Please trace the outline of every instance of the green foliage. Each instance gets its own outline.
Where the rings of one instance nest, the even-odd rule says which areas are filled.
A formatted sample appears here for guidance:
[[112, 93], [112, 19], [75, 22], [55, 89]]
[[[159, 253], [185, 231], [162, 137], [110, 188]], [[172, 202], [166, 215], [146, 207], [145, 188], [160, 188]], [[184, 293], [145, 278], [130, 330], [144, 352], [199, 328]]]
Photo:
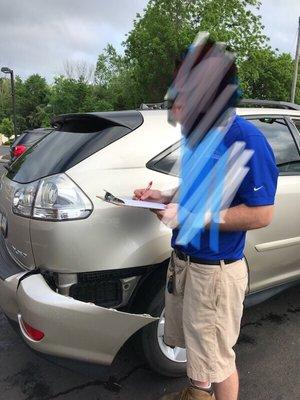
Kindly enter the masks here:
[[[41, 126], [42, 121], [44, 117], [44, 112], [41, 111], [47, 106], [49, 95], [49, 88], [45, 79], [38, 74], [34, 74], [29, 77], [23, 84], [19, 81], [19, 99], [20, 97], [19, 108], [21, 105], [21, 115], [26, 121], [26, 126], [31, 129]], [[16, 92], [18, 93], [17, 87]]]
[[96, 66], [95, 73], [95, 81], [98, 85], [105, 86], [109, 85], [115, 77], [117, 77], [121, 72], [123, 67], [124, 61], [122, 56], [118, 55], [114, 47], [109, 43], [100, 55], [99, 55]]
[[71, 78], [67, 78], [63, 76], [55, 77], [54, 85], [52, 87], [50, 98], [50, 103], [53, 110], [53, 114], [66, 113], [71, 113], [78, 112], [82, 111], [81, 108], [88, 94], [89, 88], [86, 82], [81, 78], [78, 80]]
[[7, 116], [11, 115], [11, 110], [12, 106], [11, 105], [11, 97], [10, 80], [6, 78], [1, 78], [0, 81], [0, 121], [1, 121]]
[[5, 136], [9, 139], [14, 133], [14, 128], [13, 123], [10, 118], [4, 117], [6, 118], [3, 118], [0, 124], [0, 134], [4, 135]]
[[[281, 54], [268, 46], [268, 39], [263, 33], [261, 18], [254, 10], [260, 8], [260, 0], [150, 0], [142, 14], [137, 14], [132, 29], [126, 36], [123, 55], [118, 54], [115, 48], [109, 43], [99, 56], [95, 69], [94, 80], [91, 84], [91, 75], [86, 63], [67, 63], [66, 76], [57, 76], [50, 86], [44, 78], [35, 73], [23, 82], [17, 75], [15, 82], [16, 114], [18, 134], [26, 129], [49, 125], [53, 115], [68, 113], [116, 110], [137, 108], [143, 102], [156, 102], [162, 100], [171, 81], [176, 60], [194, 39], [199, 31], [208, 31], [214, 40], [226, 42], [236, 53], [239, 67], [241, 84], [243, 88], [245, 97], [278, 100], [289, 100], [293, 70], [293, 60], [289, 54]], [[10, 81], [7, 77], [1, 77], [0, 82], [0, 125], [5, 132], [11, 132], [12, 108]], [[300, 103], [300, 77], [296, 94], [296, 102]]]
[[127, 61], [125, 57], [118, 55], [114, 47], [109, 43], [100, 55], [99, 55], [95, 71], [95, 81], [98, 92], [101, 92], [102, 98], [101, 102], [105, 104], [110, 104], [110, 108], [122, 110], [128, 108], [134, 108], [137, 102], [135, 99], [136, 97], [134, 68], [132, 67], [131, 63]]
[[137, 14], [133, 29], [129, 33], [124, 43], [126, 60], [132, 71], [136, 97], [136, 106], [143, 102], [150, 102], [161, 101], [171, 81], [176, 59], [195, 37], [195, 30], [191, 24], [193, 7], [192, 2], [179, 0], [150, 0], [143, 16]]
[[255, 50], [268, 47], [267, 43], [269, 39], [263, 33], [263, 27], [261, 17], [252, 11], [255, 7], [258, 11], [261, 4], [261, 0], [225, 0], [201, 0], [193, 2], [196, 4], [195, 16], [196, 22], [195, 24], [197, 32], [199, 30], [209, 31], [213, 39], [227, 43], [236, 53], [239, 61], [248, 56]]
[[26, 98], [26, 102], [24, 104], [24, 111], [27, 116], [36, 111], [37, 106], [46, 105], [48, 101], [49, 89], [47, 84], [45, 78], [42, 78], [39, 74], [34, 74], [29, 77], [24, 83], [24, 94]]
[[198, 31], [208, 31], [213, 39], [226, 42], [236, 51], [240, 60], [244, 59], [253, 51], [260, 48], [267, 47], [267, 38], [262, 32], [261, 18], [249, 10], [249, 5], [259, 7], [261, 3], [257, 0], [213, 0], [196, 0], [192, 1], [186, 0], [150, 0], [143, 16], [137, 15], [132, 31], [128, 35], [124, 43], [126, 59], [129, 65], [133, 67], [139, 102], [161, 101], [172, 79], [172, 72], [174, 68], [174, 62], [193, 40]]
[[244, 97], [253, 98], [275, 100], [289, 101], [294, 64], [290, 55], [285, 53], [280, 54], [272, 50], [267, 49], [255, 50], [243, 63], [242, 62], [240, 76], [241, 83], [244, 93]]

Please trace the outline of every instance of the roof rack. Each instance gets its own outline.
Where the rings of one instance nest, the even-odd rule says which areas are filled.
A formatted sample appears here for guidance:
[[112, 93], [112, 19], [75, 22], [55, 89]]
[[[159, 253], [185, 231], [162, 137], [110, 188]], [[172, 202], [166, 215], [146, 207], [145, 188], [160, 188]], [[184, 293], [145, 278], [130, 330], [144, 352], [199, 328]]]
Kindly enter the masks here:
[[164, 102], [152, 103], [143, 103], [140, 105], [140, 109], [143, 110], [164, 110], [168, 109], [168, 102], [166, 101], [162, 101]]
[[[300, 111], [300, 105], [299, 105], [295, 103], [279, 101], [266, 100], [254, 99], [242, 99], [239, 104], [238, 107], [249, 106], [255, 106], [269, 108], [275, 108], [282, 109], [295, 110]], [[143, 110], [165, 110], [169, 108], [167, 100], [162, 102], [154, 103], [143, 103], [140, 105], [140, 109]]]
[[273, 108], [285, 109], [294, 110], [300, 110], [300, 105], [293, 103], [289, 102], [277, 101], [268, 100], [250, 99], [244, 99], [240, 101], [239, 106], [250, 105], [262, 107]]

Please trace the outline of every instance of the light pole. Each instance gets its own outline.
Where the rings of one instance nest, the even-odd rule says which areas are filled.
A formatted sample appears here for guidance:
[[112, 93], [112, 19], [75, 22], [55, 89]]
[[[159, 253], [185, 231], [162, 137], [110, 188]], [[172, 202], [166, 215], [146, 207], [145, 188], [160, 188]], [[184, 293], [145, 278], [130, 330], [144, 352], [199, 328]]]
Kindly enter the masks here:
[[17, 134], [16, 119], [15, 101], [15, 97], [14, 78], [14, 74], [13, 70], [7, 67], [2, 67], [1, 70], [4, 74], [10, 74], [11, 81], [11, 85], [12, 103], [13, 113], [13, 117], [14, 133], [15, 139], [17, 138]]
[[300, 18], [299, 16], [298, 25], [298, 36], [296, 48], [295, 62], [293, 79], [291, 93], [291, 102], [294, 103], [298, 77], [298, 67], [300, 55]]

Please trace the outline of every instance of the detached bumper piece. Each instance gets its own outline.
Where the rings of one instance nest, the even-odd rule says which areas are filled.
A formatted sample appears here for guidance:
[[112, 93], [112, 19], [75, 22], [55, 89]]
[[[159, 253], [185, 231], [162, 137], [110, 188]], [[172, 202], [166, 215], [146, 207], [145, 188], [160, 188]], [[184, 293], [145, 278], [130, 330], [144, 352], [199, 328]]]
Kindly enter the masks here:
[[120, 347], [138, 330], [157, 319], [147, 315], [135, 315], [117, 311], [78, 301], [66, 296], [60, 295], [49, 288], [41, 274], [35, 274], [21, 281], [16, 297], [18, 308], [18, 321], [23, 338], [28, 345], [36, 351], [56, 356], [107, 365], [111, 364]]

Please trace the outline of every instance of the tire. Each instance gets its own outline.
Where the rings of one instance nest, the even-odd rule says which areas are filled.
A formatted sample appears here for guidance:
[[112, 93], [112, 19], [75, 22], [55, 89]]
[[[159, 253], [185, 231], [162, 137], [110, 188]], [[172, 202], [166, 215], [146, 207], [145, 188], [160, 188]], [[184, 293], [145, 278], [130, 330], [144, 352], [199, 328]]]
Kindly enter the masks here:
[[[180, 361], [175, 361], [175, 357], [173, 357], [174, 351], [173, 349], [165, 345], [161, 339], [159, 342], [158, 333], [159, 320], [143, 328], [140, 335], [139, 342], [142, 352], [147, 363], [153, 371], [168, 377], [180, 377], [186, 375], [186, 362], [182, 361], [186, 354], [178, 348], [174, 349], [180, 351]], [[161, 317], [164, 312], [164, 293], [165, 287], [159, 288], [147, 307], [147, 313], [153, 316]], [[166, 355], [166, 351], [170, 352], [169, 357]]]

